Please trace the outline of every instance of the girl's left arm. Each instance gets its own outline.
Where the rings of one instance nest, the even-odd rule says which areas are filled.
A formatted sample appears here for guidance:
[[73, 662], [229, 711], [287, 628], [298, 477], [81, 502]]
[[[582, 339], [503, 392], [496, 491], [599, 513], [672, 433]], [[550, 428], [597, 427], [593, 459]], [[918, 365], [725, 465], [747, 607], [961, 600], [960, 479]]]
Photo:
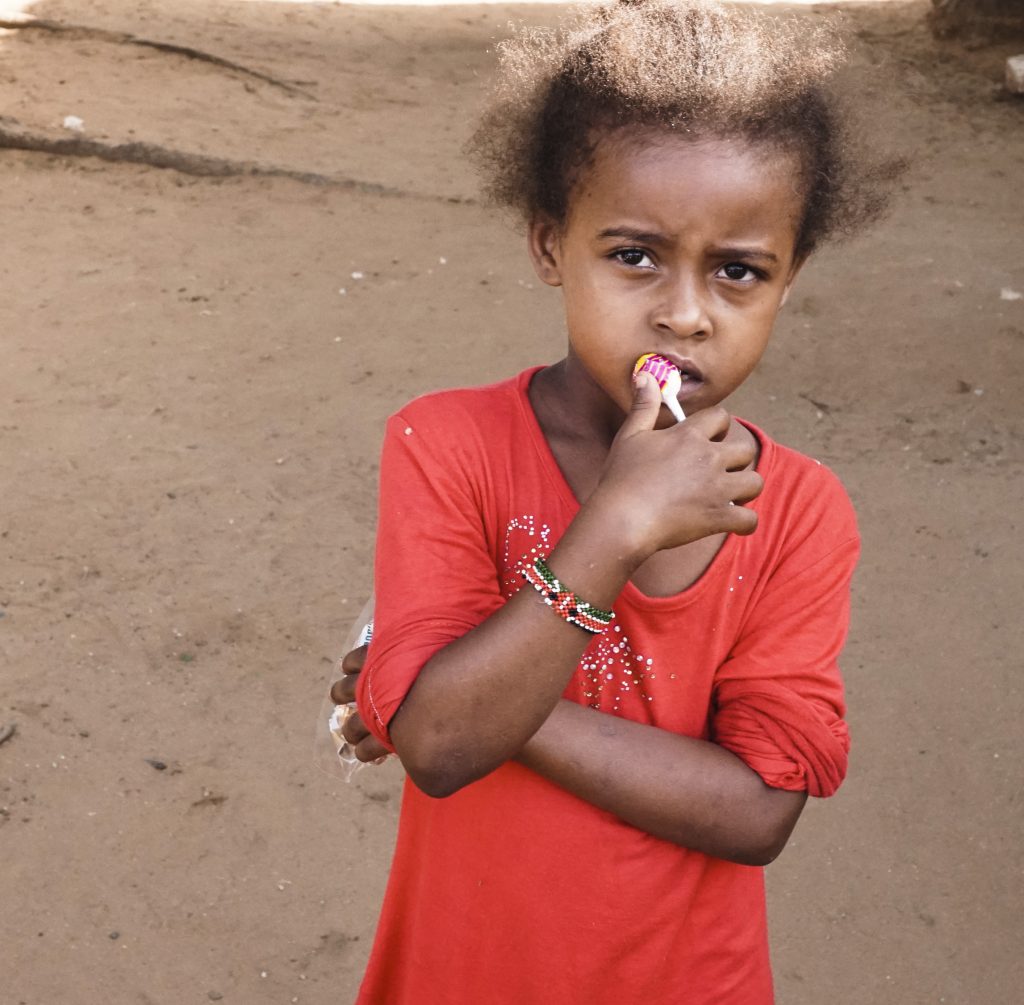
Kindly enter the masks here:
[[[656, 837], [727, 860], [750, 865], [767, 865], [782, 851], [802, 811], [808, 794], [771, 788], [736, 755], [715, 743], [685, 736], [597, 711], [562, 699], [516, 758], [520, 763], [587, 802]], [[361, 761], [373, 761], [389, 752], [368, 730], [358, 714], [354, 713], [344, 728]], [[366, 653], [365, 646], [348, 654], [342, 666], [346, 675], [332, 687], [331, 697], [338, 705], [353, 701]]]
[[[769, 787], [741, 758], [715, 743], [685, 736], [597, 711], [562, 699], [516, 758], [520, 763], [587, 802], [656, 837], [727, 860], [749, 865], [767, 865], [782, 851], [804, 807], [808, 793]], [[357, 712], [353, 713], [344, 730], [362, 762], [375, 760], [389, 752], [368, 730]], [[338, 705], [353, 701], [366, 653], [366, 646], [347, 654], [343, 666], [346, 676], [335, 684], [330, 695]]]
[[562, 700], [516, 758], [520, 763], [591, 804], [656, 837], [723, 859], [750, 865], [767, 865], [782, 851], [803, 809], [808, 794], [771, 788], [736, 755], [713, 742], [682, 736], [648, 725], [613, 716]]
[[581, 798], [658, 837], [728, 860], [757, 865], [772, 861], [783, 850], [809, 795], [828, 796], [836, 791], [845, 775], [849, 742], [838, 662], [849, 624], [850, 582], [860, 549], [852, 507], [837, 480], [830, 474], [819, 477], [812, 504], [799, 506], [812, 530], [776, 565], [729, 656], [715, 673], [710, 721], [710, 740], [695, 739], [563, 701], [521, 751], [518, 761]]

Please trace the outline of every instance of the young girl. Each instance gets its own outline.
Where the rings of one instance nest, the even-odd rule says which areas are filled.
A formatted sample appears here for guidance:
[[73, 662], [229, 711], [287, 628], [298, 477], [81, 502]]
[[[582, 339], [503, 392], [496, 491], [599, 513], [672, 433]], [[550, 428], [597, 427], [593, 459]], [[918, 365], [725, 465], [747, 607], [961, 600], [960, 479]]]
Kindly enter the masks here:
[[[351, 653], [335, 701], [359, 700], [345, 733], [364, 761], [394, 749], [409, 774], [389, 886], [359, 1002], [368, 1005], [766, 1005], [772, 1001], [762, 868], [781, 852], [809, 795], [829, 796], [844, 779], [848, 742], [837, 657], [844, 641], [858, 537], [851, 506], [835, 475], [719, 407], [756, 366], [801, 267], [820, 240], [878, 213], [885, 165], [866, 163], [827, 84], [839, 48], [820, 33], [689, 0], [655, 0], [592, 10], [567, 34], [528, 33], [504, 49], [505, 78], [474, 142], [495, 196], [526, 219], [530, 257], [541, 280], [563, 291], [568, 331], [566, 358], [489, 387], [441, 392], [413, 401], [388, 422], [381, 471], [374, 639], [367, 658]], [[631, 378], [643, 353], [661, 353], [679, 368], [685, 422], [675, 423], [650, 377]]]

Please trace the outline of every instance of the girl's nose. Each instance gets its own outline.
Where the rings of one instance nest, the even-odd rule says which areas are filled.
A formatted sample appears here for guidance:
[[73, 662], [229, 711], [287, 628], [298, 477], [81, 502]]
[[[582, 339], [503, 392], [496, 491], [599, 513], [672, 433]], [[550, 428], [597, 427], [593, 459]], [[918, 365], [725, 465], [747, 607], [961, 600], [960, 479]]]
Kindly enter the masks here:
[[661, 290], [662, 298], [658, 304], [653, 318], [654, 324], [659, 330], [684, 338], [706, 338], [712, 334], [712, 322], [706, 306], [706, 297], [699, 281], [688, 277], [681, 277]]

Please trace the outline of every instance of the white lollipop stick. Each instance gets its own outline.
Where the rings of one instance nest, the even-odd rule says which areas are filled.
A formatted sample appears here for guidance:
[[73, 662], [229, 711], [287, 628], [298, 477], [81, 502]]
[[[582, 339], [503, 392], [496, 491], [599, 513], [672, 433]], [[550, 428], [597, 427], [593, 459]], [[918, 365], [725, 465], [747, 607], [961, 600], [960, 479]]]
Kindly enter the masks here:
[[673, 368], [666, 376], [664, 382], [661, 386], [661, 393], [662, 401], [674, 417], [677, 423], [685, 421], [685, 414], [678, 400], [677, 396], [681, 389], [681, 378], [677, 369]]

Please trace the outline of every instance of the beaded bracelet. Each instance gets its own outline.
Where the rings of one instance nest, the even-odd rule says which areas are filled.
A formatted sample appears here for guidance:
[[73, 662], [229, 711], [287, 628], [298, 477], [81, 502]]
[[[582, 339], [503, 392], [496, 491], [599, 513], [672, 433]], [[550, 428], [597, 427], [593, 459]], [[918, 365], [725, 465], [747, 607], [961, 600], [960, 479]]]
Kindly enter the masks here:
[[551, 607], [564, 620], [594, 634], [604, 633], [614, 617], [613, 611], [600, 609], [581, 599], [564, 587], [551, 571], [542, 557], [538, 557], [533, 565], [522, 572], [522, 577], [540, 593], [545, 603]]

